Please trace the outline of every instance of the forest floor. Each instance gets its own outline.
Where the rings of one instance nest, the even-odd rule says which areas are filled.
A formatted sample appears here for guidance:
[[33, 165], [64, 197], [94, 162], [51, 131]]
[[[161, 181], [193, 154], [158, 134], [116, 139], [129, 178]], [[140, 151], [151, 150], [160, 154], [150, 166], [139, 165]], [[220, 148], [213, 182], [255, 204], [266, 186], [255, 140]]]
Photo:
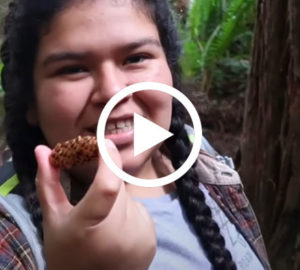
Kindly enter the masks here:
[[245, 93], [233, 95], [220, 99], [216, 99], [208, 98], [207, 94], [195, 90], [185, 94], [187, 95], [195, 106], [200, 116], [202, 126], [203, 130], [203, 134], [211, 144], [220, 154], [232, 157], [237, 168], [240, 166], [240, 150], [242, 131], [245, 97]]

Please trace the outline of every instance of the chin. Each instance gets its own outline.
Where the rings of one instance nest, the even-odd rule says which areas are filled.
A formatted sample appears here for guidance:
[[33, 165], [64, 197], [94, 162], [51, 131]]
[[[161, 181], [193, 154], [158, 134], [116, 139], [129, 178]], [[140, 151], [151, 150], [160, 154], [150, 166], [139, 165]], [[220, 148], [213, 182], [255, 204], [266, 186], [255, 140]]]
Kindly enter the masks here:
[[133, 151], [127, 152], [121, 152], [121, 156], [123, 165], [123, 170], [127, 173], [133, 176], [145, 179], [150, 178], [146, 176], [151, 170], [151, 163], [152, 165], [151, 159], [152, 151], [148, 150], [135, 157], [133, 155]]

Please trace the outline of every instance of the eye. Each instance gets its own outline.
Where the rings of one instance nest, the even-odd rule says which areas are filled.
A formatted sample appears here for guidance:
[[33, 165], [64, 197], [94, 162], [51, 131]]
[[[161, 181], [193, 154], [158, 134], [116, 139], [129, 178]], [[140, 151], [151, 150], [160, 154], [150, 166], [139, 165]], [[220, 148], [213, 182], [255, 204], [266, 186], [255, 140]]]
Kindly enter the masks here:
[[76, 74], [85, 73], [87, 72], [87, 69], [85, 67], [79, 66], [73, 65], [75, 66], [66, 66], [59, 69], [56, 73], [58, 75], [72, 75]]
[[141, 54], [142, 55], [134, 55], [129, 57], [125, 60], [124, 65], [136, 64], [144, 62], [145, 60], [149, 58], [149, 56]]

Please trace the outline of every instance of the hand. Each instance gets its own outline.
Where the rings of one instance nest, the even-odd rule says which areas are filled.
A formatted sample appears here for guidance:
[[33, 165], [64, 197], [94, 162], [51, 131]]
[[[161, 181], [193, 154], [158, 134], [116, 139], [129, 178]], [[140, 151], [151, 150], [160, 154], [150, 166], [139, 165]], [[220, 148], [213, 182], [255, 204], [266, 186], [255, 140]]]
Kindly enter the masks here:
[[[133, 201], [125, 189], [124, 183], [110, 171], [103, 161], [99, 156], [99, 166], [94, 180], [86, 194], [76, 206], [72, 206], [68, 200], [60, 182], [60, 170], [52, 167], [49, 161], [51, 150], [45, 146], [38, 146], [35, 151], [38, 164], [37, 183], [37, 189], [41, 205], [43, 216], [45, 258], [48, 270], [64, 270], [68, 269], [89, 270], [139, 270], [148, 269], [156, 251], [156, 240], [153, 222], [147, 211], [140, 203]], [[106, 140], [108, 150], [115, 163], [121, 168], [122, 166], [121, 158], [117, 149], [111, 141]]]

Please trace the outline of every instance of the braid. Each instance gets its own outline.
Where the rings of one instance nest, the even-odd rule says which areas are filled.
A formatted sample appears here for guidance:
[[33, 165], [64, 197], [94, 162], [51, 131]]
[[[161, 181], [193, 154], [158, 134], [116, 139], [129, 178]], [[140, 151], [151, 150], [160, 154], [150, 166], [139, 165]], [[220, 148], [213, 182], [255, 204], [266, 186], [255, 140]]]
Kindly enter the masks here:
[[22, 59], [24, 59], [22, 52], [19, 48], [19, 44], [24, 44], [23, 37], [18, 37], [15, 33], [20, 26], [22, 15], [22, 7], [18, 7], [15, 1], [12, 1], [9, 6], [9, 11], [4, 23], [4, 38], [1, 49], [1, 58], [4, 64], [3, 70], [1, 74], [3, 88], [5, 92], [4, 100], [5, 112], [5, 124], [8, 144], [12, 152], [13, 161], [14, 167], [17, 173], [20, 182], [18, 186], [14, 191], [24, 197], [26, 205], [31, 214], [32, 221], [42, 236], [42, 218], [41, 211], [35, 187], [35, 181], [37, 165], [34, 155], [34, 149], [36, 145], [44, 142], [42, 134], [39, 128], [30, 126], [26, 120], [26, 114], [30, 103], [32, 103], [33, 95], [31, 88], [32, 82], [28, 73], [29, 68], [25, 68], [16, 61], [16, 55]]
[[[215, 270], [235, 270], [236, 266], [232, 259], [231, 253], [225, 248], [225, 241], [220, 232], [220, 229], [217, 223], [213, 220], [211, 210], [205, 202], [205, 198], [204, 194], [199, 187], [199, 180], [195, 168], [196, 162], [191, 169], [180, 179], [175, 182], [180, 201], [184, 208], [188, 219], [193, 226], [207, 255]], [[187, 158], [191, 150], [191, 146], [188, 137], [184, 128], [183, 113], [180, 108], [178, 102], [174, 100], [173, 107], [173, 116], [170, 130], [174, 135], [171, 139], [167, 141], [167, 148], [169, 149], [172, 163], [175, 169], [180, 167]]]

